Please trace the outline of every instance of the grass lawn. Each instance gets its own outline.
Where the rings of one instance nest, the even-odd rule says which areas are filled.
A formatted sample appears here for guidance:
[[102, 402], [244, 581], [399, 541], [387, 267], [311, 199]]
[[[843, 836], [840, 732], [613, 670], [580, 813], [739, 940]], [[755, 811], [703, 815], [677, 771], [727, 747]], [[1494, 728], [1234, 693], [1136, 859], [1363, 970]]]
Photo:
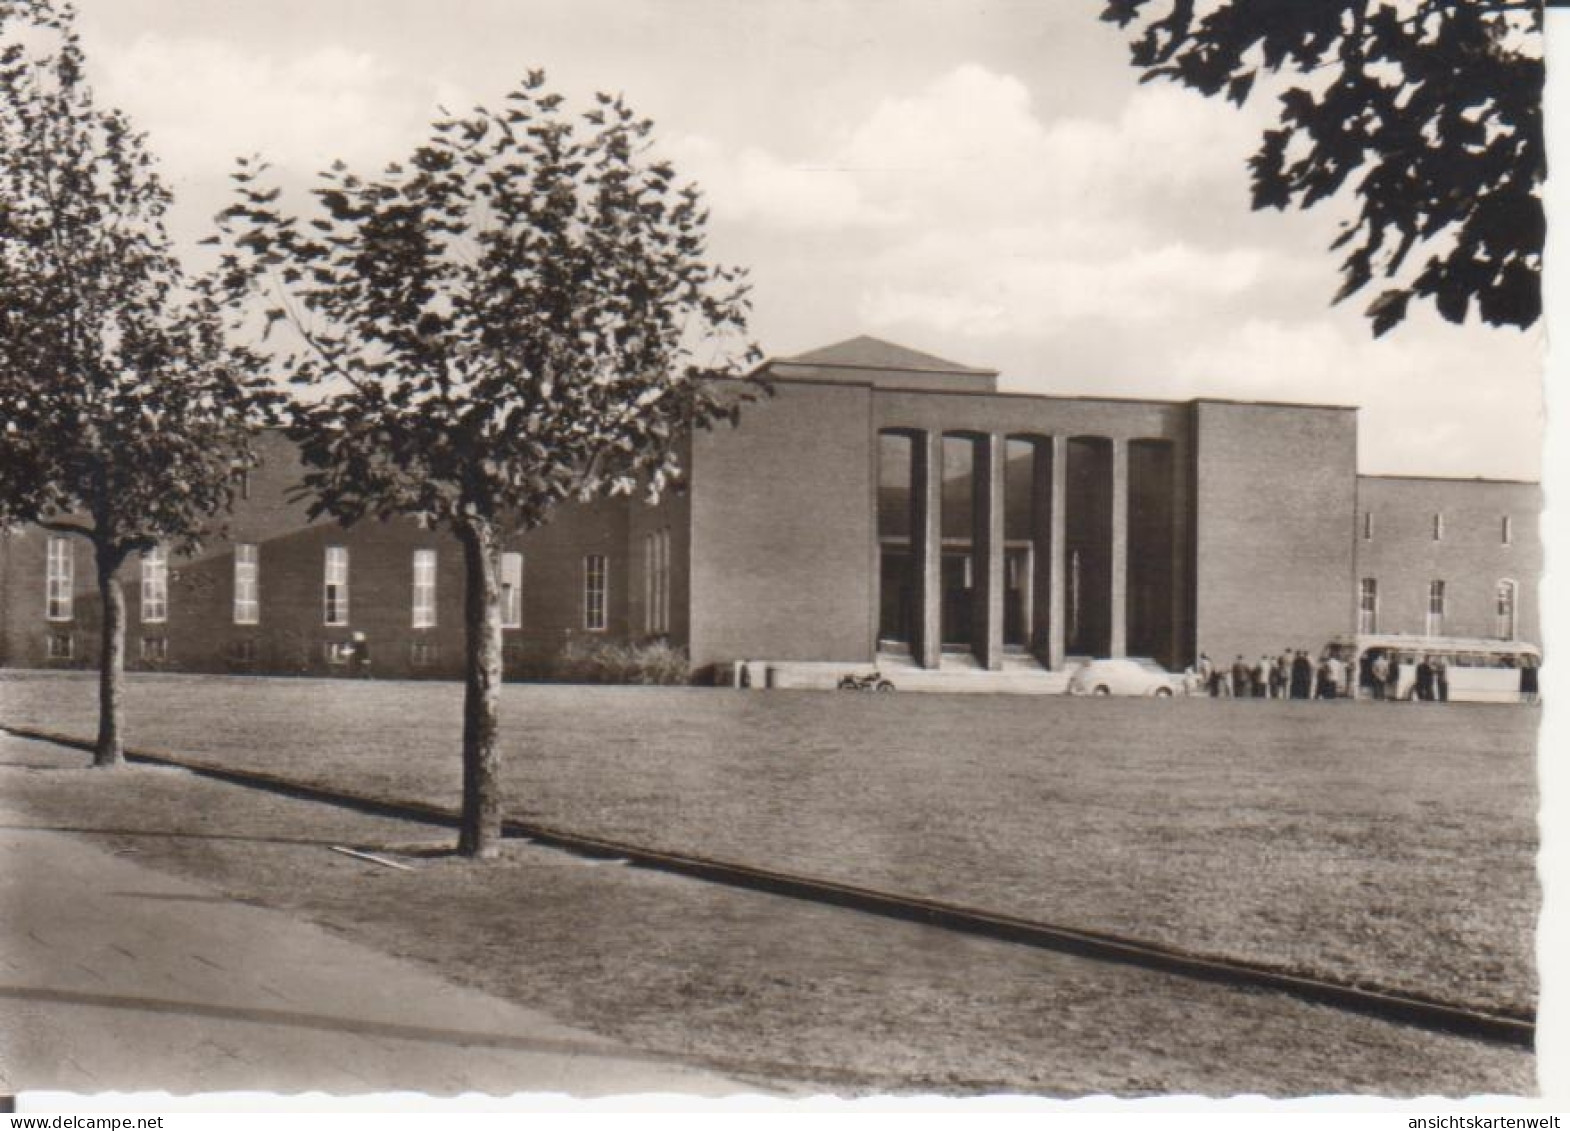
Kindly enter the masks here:
[[[442, 835], [427, 827], [226, 786], [169, 769], [93, 772], [80, 752], [0, 735], [0, 823], [80, 834], [143, 865], [197, 880], [234, 896], [299, 915], [379, 950], [433, 966], [444, 975], [633, 1045], [789, 1094], [892, 1092], [1022, 1092], [1072, 1096], [1097, 1093], [1469, 1095], [1532, 1093], [1536, 1088], [1530, 1052], [1381, 1022], [1273, 994], [1232, 990], [1150, 971], [1080, 959], [638, 869], [595, 864], [513, 840], [497, 863], [481, 867], [418, 849]], [[413, 868], [396, 872], [328, 851], [345, 842], [396, 856]], [[286, 1091], [275, 1072], [258, 1063], [256, 1083]], [[395, 1081], [368, 1081], [368, 1088], [397, 1088]]]
[[[502, 695], [510, 812], [574, 830], [938, 898], [1090, 929], [1117, 931], [1196, 950], [1493, 1008], [1530, 1009], [1535, 999], [1536, 711], [1496, 706], [1178, 700], [1174, 702], [920, 695], [877, 696], [510, 685]], [[458, 803], [461, 688], [451, 684], [147, 676], [129, 680], [129, 742], [367, 792]], [[90, 738], [96, 714], [95, 683], [83, 676], [0, 673], [0, 722], [56, 727]]]

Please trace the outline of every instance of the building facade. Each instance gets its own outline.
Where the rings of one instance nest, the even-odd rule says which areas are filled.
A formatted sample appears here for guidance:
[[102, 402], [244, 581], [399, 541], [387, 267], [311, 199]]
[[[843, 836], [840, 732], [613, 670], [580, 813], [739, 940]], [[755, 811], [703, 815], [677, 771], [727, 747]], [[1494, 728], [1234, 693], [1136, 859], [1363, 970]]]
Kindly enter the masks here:
[[[684, 443], [685, 486], [653, 506], [626, 498], [564, 508], [550, 525], [506, 544], [501, 562], [507, 666], [514, 676], [539, 671], [571, 641], [665, 639], [685, 650], [699, 679], [744, 660], [865, 663], [896, 655], [923, 667], [1062, 668], [1071, 656], [1150, 656], [1179, 669], [1199, 656], [1270, 655], [1361, 630], [1537, 639], [1538, 488], [1535, 484], [1358, 476], [1355, 409], [1305, 405], [1034, 396], [998, 392], [996, 374], [863, 338], [763, 366], [774, 395], [746, 406], [739, 427], [697, 432]], [[458, 544], [411, 522], [367, 523], [348, 529], [308, 518], [290, 494], [300, 470], [288, 442], [271, 435], [224, 535], [188, 559], [157, 552], [127, 566], [129, 667], [316, 674], [347, 670], [348, 641], [362, 633], [380, 676], [456, 676], [462, 668], [462, 570]], [[84, 541], [27, 528], [0, 537], [0, 663], [27, 667], [95, 664], [98, 628], [90, 549]]]

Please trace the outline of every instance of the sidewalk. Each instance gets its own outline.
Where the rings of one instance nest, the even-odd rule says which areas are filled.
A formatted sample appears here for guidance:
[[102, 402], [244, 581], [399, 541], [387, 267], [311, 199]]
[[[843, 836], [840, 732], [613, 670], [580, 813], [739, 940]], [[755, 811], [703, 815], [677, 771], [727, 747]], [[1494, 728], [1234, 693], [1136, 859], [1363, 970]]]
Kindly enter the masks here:
[[434, 1094], [552, 1092], [584, 1096], [657, 1092], [714, 1096], [751, 1092], [757, 1089], [637, 1051], [556, 1022], [543, 1014], [451, 983], [427, 971], [272, 910], [236, 901], [203, 886], [159, 873], [90, 844], [78, 834], [38, 827], [6, 792], [5, 775], [32, 772], [15, 763], [54, 761], [47, 748], [0, 735], [0, 1089], [0, 1094], [30, 1090], [215, 1092], [245, 1090], [350, 1093], [413, 1091]]

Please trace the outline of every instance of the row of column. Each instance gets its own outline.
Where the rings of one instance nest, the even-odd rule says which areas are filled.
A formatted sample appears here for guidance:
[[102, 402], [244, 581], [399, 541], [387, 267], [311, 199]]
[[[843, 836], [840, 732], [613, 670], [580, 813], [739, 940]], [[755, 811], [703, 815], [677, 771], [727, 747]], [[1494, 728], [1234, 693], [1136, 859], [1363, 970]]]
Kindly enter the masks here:
[[[983, 612], [976, 657], [987, 670], [1000, 670], [1003, 658], [1005, 583], [1004, 481], [1007, 435], [989, 434], [975, 437], [978, 515], [973, 536], [978, 596]], [[915, 437], [913, 553], [917, 569], [916, 594], [919, 612], [914, 653], [922, 667], [938, 668], [942, 653], [942, 432], [930, 431]], [[1066, 654], [1068, 544], [1067, 533], [1067, 473], [1070, 436], [1052, 435], [1036, 440], [1050, 458], [1050, 497], [1045, 535], [1038, 522], [1033, 532], [1037, 555], [1044, 555], [1047, 604], [1046, 664], [1055, 671], [1062, 668]], [[1109, 655], [1121, 658], [1127, 651], [1128, 441], [1111, 438], [1110, 544], [1108, 548]]]

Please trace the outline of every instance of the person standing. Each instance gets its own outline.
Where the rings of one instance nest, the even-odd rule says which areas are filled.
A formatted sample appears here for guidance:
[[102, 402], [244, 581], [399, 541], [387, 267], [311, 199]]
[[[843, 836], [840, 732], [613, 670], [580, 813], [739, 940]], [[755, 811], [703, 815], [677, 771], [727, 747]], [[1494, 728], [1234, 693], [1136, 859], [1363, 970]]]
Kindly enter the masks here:
[[1250, 697], [1251, 685], [1251, 677], [1250, 670], [1242, 655], [1237, 654], [1232, 667], [1232, 683], [1234, 696], [1238, 698], [1245, 698]]
[[1432, 700], [1434, 692], [1433, 683], [1433, 670], [1429, 655], [1424, 654], [1419, 660], [1416, 669], [1415, 696], [1420, 701], [1427, 702]]
[[1275, 664], [1275, 682], [1276, 694], [1278, 698], [1285, 699], [1289, 697], [1292, 665], [1292, 653], [1285, 648], [1277, 658]]
[[1432, 666], [1435, 694], [1435, 699], [1440, 702], [1448, 702], [1448, 663], [1443, 655], [1436, 655], [1432, 662]]
[[1207, 654], [1201, 652], [1197, 666], [1197, 672], [1201, 687], [1204, 693], [1216, 698], [1218, 692], [1215, 681], [1215, 668], [1213, 662]]
[[1392, 651], [1389, 656], [1388, 662], [1389, 678], [1386, 690], [1386, 698], [1391, 701], [1399, 701], [1402, 658], [1400, 653]]
[[1305, 652], [1299, 650], [1291, 661], [1290, 696], [1294, 700], [1308, 699], [1312, 690], [1313, 668]]
[[1252, 673], [1253, 698], [1267, 698], [1271, 677], [1271, 659], [1267, 656], [1261, 656]]
[[1385, 653], [1381, 652], [1375, 654], [1370, 664], [1370, 685], [1372, 696], [1376, 701], [1383, 701], [1386, 697], [1386, 686], [1389, 676], [1390, 665]]
[[1534, 705], [1539, 701], [1537, 658], [1529, 655], [1522, 657], [1519, 680], [1520, 697], [1523, 702]]

